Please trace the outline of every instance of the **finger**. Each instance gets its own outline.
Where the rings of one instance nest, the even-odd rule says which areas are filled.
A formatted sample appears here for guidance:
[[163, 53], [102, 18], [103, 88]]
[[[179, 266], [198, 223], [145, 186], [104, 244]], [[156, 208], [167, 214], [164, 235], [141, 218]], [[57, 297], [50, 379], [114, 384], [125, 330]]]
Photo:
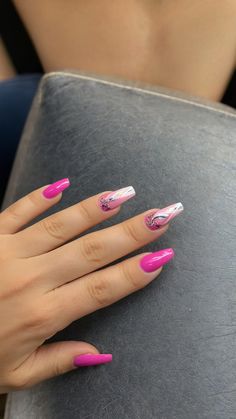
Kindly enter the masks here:
[[[77, 278], [85, 275], [102, 267], [159, 238], [168, 229], [168, 222], [171, 217], [180, 213], [180, 207], [178, 203], [166, 208], [172, 208], [172, 212], [167, 218], [163, 218], [166, 209], [160, 210], [153, 209], [140, 214], [114, 226], [88, 234], [44, 255], [32, 258], [32, 263], [37, 272], [41, 272], [42, 284], [48, 290], [55, 288]], [[160, 219], [161, 225], [154, 225], [150, 220], [155, 216], [156, 223], [159, 217], [155, 214], [160, 214]]]
[[[120, 205], [135, 195], [135, 189], [131, 186], [114, 191], [108, 191], [98, 194], [55, 214], [46, 218], [18, 233], [15, 238], [15, 243], [18, 257], [28, 257], [45, 253], [61, 245], [102, 221], [109, 218], [117, 213], [120, 209]], [[32, 239], [37, 236], [37, 240]], [[108, 208], [109, 204], [110, 210]]]
[[57, 203], [61, 199], [62, 193], [60, 193], [70, 185], [69, 179], [65, 178], [50, 185], [47, 185], [36, 190], [23, 197], [7, 208], [0, 214], [0, 234], [10, 234], [15, 233], [21, 229], [25, 225], [31, 221], [36, 217], [41, 214], [49, 208]]
[[17, 384], [18, 389], [28, 388], [44, 380], [60, 375], [77, 368], [77, 366], [96, 365], [109, 362], [113, 359], [111, 354], [99, 354], [99, 351], [95, 347], [90, 344], [85, 342], [68, 341], [66, 342], [60, 342], [43, 345], [35, 352], [17, 369], [16, 369], [12, 375], [12, 382]]
[[53, 303], [57, 325], [60, 330], [75, 320], [80, 318], [99, 309], [103, 308], [112, 304], [124, 297], [146, 286], [160, 274], [163, 265], [167, 263], [174, 257], [174, 253], [173, 249], [166, 249], [152, 253], [148, 253], [136, 256], [112, 266], [91, 274], [67, 284], [53, 291]]

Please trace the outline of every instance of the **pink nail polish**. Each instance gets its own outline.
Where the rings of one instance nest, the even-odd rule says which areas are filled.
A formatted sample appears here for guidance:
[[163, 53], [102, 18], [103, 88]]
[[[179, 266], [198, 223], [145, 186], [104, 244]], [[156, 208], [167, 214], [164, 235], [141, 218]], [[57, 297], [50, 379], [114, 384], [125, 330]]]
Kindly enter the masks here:
[[156, 230], [160, 228], [161, 226], [165, 225], [182, 212], [184, 208], [182, 204], [183, 203], [177, 203], [167, 207], [154, 212], [150, 214], [145, 217], [145, 222], [148, 228], [152, 230]]
[[104, 211], [108, 211], [113, 209], [119, 206], [126, 201], [133, 197], [136, 193], [133, 187], [129, 186], [115, 191], [113, 191], [101, 196], [99, 200], [99, 204], [100, 208]]
[[84, 354], [76, 356], [75, 356], [73, 361], [75, 366], [79, 367], [84, 366], [90, 366], [108, 363], [112, 361], [112, 354]]
[[48, 186], [43, 192], [44, 197], [49, 199], [54, 197], [56, 196], [70, 186], [70, 182], [68, 178], [64, 178]]
[[172, 248], [168, 248], [144, 256], [141, 260], [140, 263], [141, 268], [146, 272], [153, 272], [161, 267], [170, 261], [174, 256], [174, 251]]

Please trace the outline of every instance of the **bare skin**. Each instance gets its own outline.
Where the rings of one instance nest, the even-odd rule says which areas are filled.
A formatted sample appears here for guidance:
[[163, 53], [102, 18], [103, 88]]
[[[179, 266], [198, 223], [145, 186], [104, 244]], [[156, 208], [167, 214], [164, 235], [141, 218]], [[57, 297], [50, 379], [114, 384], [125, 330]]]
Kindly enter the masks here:
[[104, 212], [97, 202], [105, 193], [100, 193], [43, 219], [28, 228], [26, 224], [60, 201], [62, 193], [49, 199], [42, 196], [46, 185], [22, 198], [0, 213], [0, 331], [0, 394], [28, 388], [37, 383], [76, 368], [73, 362], [74, 356], [88, 353], [99, 354], [98, 348], [89, 343], [76, 340], [43, 344], [47, 339], [74, 321], [111, 304], [146, 286], [160, 274], [162, 267], [158, 267], [153, 272], [143, 270], [139, 263], [145, 253], [130, 257], [111, 266], [107, 265], [159, 238], [168, 228], [168, 223], [153, 231], [144, 223], [145, 217], [157, 209], [153, 208], [110, 227], [78, 237], [92, 227], [118, 214], [122, 206]]
[[107, 0], [85, 2], [81, 0], [42, 0], [33, 2], [29, 0], [15, 0], [14, 2], [29, 31], [46, 71], [65, 69], [75, 69], [133, 80], [167, 87], [214, 100], [220, 100], [230, 77], [235, 67], [236, 58], [236, 0], [197, 0], [193, 1], [187, 0], [158, 0], [121, 0], [114, 2]]

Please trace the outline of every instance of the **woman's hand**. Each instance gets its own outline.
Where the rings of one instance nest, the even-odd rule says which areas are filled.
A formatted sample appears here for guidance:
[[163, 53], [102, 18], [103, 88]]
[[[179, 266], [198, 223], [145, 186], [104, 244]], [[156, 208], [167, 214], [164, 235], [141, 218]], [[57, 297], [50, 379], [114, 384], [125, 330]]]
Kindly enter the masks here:
[[69, 186], [69, 179], [63, 179], [53, 184], [36, 190], [12, 205], [0, 214], [0, 364], [0, 393], [27, 388], [41, 381], [66, 372], [80, 366], [109, 362], [113, 357], [109, 354], [100, 354], [94, 346], [84, 342], [73, 341], [54, 343], [42, 345], [44, 341], [76, 320], [90, 313], [107, 306], [135, 291], [145, 286], [159, 274], [162, 266], [173, 257], [173, 249], [166, 249], [158, 252], [139, 255], [109, 267], [104, 266], [158, 238], [167, 230], [170, 219], [179, 214], [183, 208], [181, 204], [175, 204], [162, 210], [153, 209], [129, 219], [117, 225], [71, 240], [93, 226], [117, 214], [122, 203], [135, 195], [134, 189], [129, 187], [113, 192], [106, 192], [96, 195], [25, 228], [26, 224], [60, 200], [64, 189]]

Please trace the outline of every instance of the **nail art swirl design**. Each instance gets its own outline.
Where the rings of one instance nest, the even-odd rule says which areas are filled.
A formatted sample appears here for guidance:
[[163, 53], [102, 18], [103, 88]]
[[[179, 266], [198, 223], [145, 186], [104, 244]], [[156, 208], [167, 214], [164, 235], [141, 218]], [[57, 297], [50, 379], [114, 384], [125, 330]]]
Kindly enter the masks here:
[[184, 208], [182, 204], [183, 203], [176, 203], [174, 204], [169, 206], [165, 208], [152, 213], [145, 217], [145, 222], [148, 228], [152, 230], [156, 230], [160, 228], [161, 226], [165, 225], [182, 212]]
[[100, 208], [104, 211], [108, 211], [113, 209], [119, 206], [124, 202], [128, 200], [134, 196], [136, 194], [134, 189], [132, 186], [130, 186], [114, 191], [108, 193], [99, 198], [99, 204]]

